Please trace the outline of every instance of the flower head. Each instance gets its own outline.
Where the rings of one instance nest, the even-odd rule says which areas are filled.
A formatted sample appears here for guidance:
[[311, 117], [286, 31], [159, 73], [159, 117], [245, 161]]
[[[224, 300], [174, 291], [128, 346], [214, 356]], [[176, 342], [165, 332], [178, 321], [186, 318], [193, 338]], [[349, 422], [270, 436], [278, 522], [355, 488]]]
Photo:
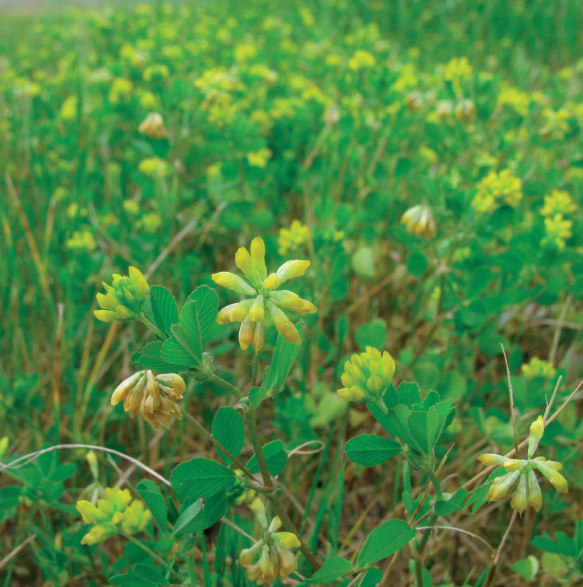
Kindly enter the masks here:
[[147, 136], [152, 139], [162, 139], [166, 137], [167, 133], [162, 116], [156, 112], [150, 112], [139, 127], [139, 132]]
[[577, 206], [572, 197], [567, 191], [554, 189], [550, 194], [544, 196], [544, 205], [540, 212], [544, 217], [553, 217], [557, 214], [571, 214], [576, 210]]
[[186, 388], [184, 380], [178, 374], [166, 374], [154, 376], [151, 370], [139, 372], [123, 381], [112, 394], [111, 405], [115, 405], [123, 401], [125, 412], [130, 411], [130, 417], [134, 418], [138, 410], [155, 431], [160, 431], [163, 427], [169, 430], [172, 416], [182, 420], [182, 415], [176, 401], [182, 398], [182, 394]]
[[97, 310], [94, 312], [97, 319], [104, 322], [109, 322], [139, 319], [141, 315], [146, 296], [149, 290], [149, 286], [144, 276], [137, 268], [129, 266], [129, 277], [113, 274], [112, 287], [104, 282], [103, 285], [106, 290], [106, 294], [98, 293], [96, 297], [101, 310]]
[[366, 352], [359, 354], [353, 354], [350, 360], [345, 363], [341, 379], [345, 387], [338, 390], [338, 394], [346, 401], [369, 402], [378, 404], [384, 412], [386, 409], [382, 400], [388, 387], [391, 383], [395, 370], [395, 363], [390, 354], [386, 351], [381, 354], [376, 348], [366, 347]]
[[477, 184], [478, 191], [472, 202], [472, 204], [478, 213], [488, 213], [492, 212], [502, 205], [507, 205], [513, 207], [517, 206], [522, 197], [521, 184], [520, 179], [512, 175], [511, 171], [507, 169], [499, 173], [492, 171]]
[[310, 261], [296, 260], [286, 262], [274, 273], [268, 275], [265, 260], [265, 244], [259, 236], [251, 242], [250, 252], [244, 247], [239, 248], [235, 255], [235, 263], [245, 276], [246, 280], [231, 272], [222, 272], [211, 275], [214, 282], [238, 293], [254, 297], [224, 307], [218, 314], [217, 321], [221, 324], [232, 322], [241, 322], [239, 337], [240, 347], [245, 350], [252, 345], [257, 352], [264, 344], [264, 323], [266, 316], [270, 316], [278, 332], [284, 336], [291, 343], [300, 344], [301, 340], [297, 330], [282, 309], [293, 310], [301, 315], [316, 312], [317, 308], [311, 302], [302, 299], [293, 292], [286, 290], [274, 291], [284, 282], [295, 277], [302, 276], [309, 265]]
[[436, 234], [436, 227], [432, 212], [430, 207], [425, 205], [416, 205], [405, 212], [401, 220], [402, 223], [406, 225], [406, 228], [409, 233], [428, 238], [433, 238]]
[[294, 220], [289, 228], [282, 228], [279, 232], [278, 244], [279, 248], [278, 251], [280, 255], [285, 255], [291, 251], [297, 251], [309, 241], [310, 237], [310, 230], [308, 226], [301, 224], [298, 220]]
[[532, 357], [529, 363], [522, 365], [521, 369], [523, 374], [526, 379], [533, 379], [539, 377], [550, 379], [554, 378], [556, 374], [556, 370], [551, 362], [542, 360], [537, 357]]
[[141, 501], [137, 500], [132, 501], [129, 490], [117, 487], [104, 489], [104, 499], [99, 499], [97, 507], [88, 501], [82, 500], [77, 502], [76, 507], [85, 523], [94, 525], [81, 541], [81, 544], [92, 545], [105, 540], [121, 531], [133, 534], [144, 530], [152, 516]]
[[565, 220], [562, 214], [557, 214], [553, 217], [546, 217], [544, 221], [546, 234], [544, 238], [540, 241], [542, 245], [552, 247], [562, 251], [565, 248], [566, 242], [572, 235], [573, 222], [570, 220]]
[[490, 501], [501, 501], [514, 491], [511, 507], [522, 514], [527, 507], [532, 506], [538, 513], [542, 506], [542, 494], [534, 471], [537, 470], [545, 476], [553, 485], [558, 492], [568, 492], [568, 486], [567, 481], [558, 471], [563, 468], [560, 462], [548, 461], [543, 457], [533, 458], [544, 432], [544, 422], [541, 415], [531, 424], [528, 446], [528, 456], [527, 460], [511, 459], [504, 456], [493, 454], [484, 454], [477, 457], [483, 464], [489, 466], [503, 466], [507, 472], [494, 480], [486, 496]]
[[[259, 585], [272, 582], [277, 578], [283, 581], [297, 568], [297, 562], [292, 549], [299, 547], [301, 543], [296, 535], [290, 532], [279, 532], [282, 524], [279, 517], [274, 517], [268, 528], [263, 524], [264, 537], [248, 549], [244, 549], [240, 555], [240, 563], [245, 565], [249, 580], [256, 580]], [[260, 554], [259, 559], [253, 565], [253, 560]], [[258, 498], [252, 505], [257, 505]]]

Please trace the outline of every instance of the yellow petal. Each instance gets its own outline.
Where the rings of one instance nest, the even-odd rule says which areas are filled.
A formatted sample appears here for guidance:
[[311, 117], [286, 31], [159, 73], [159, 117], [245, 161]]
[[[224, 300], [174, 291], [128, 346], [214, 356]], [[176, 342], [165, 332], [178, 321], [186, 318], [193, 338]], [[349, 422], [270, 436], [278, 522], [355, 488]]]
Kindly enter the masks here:
[[95, 317], [99, 320], [106, 323], [111, 323], [117, 321], [117, 315], [115, 311], [105, 310], [95, 310], [94, 313]]

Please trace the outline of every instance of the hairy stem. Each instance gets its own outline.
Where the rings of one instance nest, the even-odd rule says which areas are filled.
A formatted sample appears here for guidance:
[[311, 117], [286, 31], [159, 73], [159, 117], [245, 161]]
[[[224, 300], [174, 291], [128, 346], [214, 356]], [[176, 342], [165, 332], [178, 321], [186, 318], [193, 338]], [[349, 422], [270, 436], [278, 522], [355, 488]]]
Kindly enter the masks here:
[[234, 395], [239, 399], [242, 399], [246, 396], [238, 390], [235, 386], [215, 374], [208, 380], [232, 393]]

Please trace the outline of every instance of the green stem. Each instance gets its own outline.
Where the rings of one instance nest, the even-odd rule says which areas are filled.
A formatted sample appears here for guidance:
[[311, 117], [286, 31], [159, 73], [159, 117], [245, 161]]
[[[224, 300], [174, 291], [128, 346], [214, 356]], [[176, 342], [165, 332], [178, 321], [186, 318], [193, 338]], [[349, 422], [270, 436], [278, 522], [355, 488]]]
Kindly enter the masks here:
[[150, 329], [159, 337], [163, 340], [167, 339], [168, 337], [160, 330], [153, 324], [142, 314], [142, 315], [139, 321], [141, 322]]
[[443, 500], [444, 498], [442, 490], [439, 481], [433, 472], [427, 469], [426, 473], [434, 488], [435, 489], [436, 497], [439, 500]]
[[259, 357], [258, 352], [256, 352], [254, 359], [252, 372], [251, 383], [252, 387], [255, 387], [255, 383], [257, 376]]
[[422, 556], [427, 544], [433, 527], [437, 520], [438, 516], [437, 514], [433, 514], [428, 520], [428, 524], [429, 528], [424, 531], [421, 541], [417, 550], [419, 556], [416, 561], [416, 571], [417, 587], [424, 587], [423, 578], [422, 572], [424, 567], [423, 564], [423, 556]]
[[235, 456], [215, 438], [193, 417], [180, 405], [176, 404], [180, 408], [181, 412], [196, 428], [199, 432], [213, 443], [217, 449], [224, 453], [228, 458], [232, 460], [243, 473], [250, 479], [256, 482], [255, 478]]
[[242, 393], [233, 385], [215, 374], [208, 380], [232, 393], [234, 395], [239, 399], [247, 397]]
[[140, 541], [128, 534], [123, 532], [120, 534], [138, 546], [154, 559], [162, 565], [182, 582], [183, 582], [184, 578], [176, 571], [163, 559], [152, 550]]
[[[272, 479], [259, 437], [256, 422], [255, 409], [252, 405], [248, 412], [244, 412], [245, 418], [248, 428], [250, 437], [264, 483], [268, 487], [273, 487]], [[318, 570], [321, 566], [316, 558], [299, 535], [296, 529], [283, 508], [276, 495], [266, 493], [266, 497], [272, 506], [276, 514], [280, 519], [286, 531], [290, 532], [296, 535], [300, 542], [300, 549], [314, 570]]]

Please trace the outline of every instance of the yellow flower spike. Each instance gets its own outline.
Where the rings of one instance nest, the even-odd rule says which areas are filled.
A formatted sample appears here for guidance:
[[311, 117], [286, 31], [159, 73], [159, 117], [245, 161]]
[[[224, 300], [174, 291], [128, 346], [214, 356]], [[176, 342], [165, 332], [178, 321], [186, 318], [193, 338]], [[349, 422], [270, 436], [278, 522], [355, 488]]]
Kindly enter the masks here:
[[231, 304], [221, 309], [218, 314], [217, 319], [218, 324], [226, 324], [230, 322], [230, 318], [231, 314], [238, 304], [236, 302], [235, 304]]
[[265, 310], [264, 307], [264, 297], [260, 294], [255, 300], [249, 311], [249, 317], [252, 322], [262, 322], [264, 319]]
[[542, 494], [537, 480], [534, 471], [530, 470], [528, 473], [527, 481], [528, 501], [528, 505], [533, 507], [537, 513], [542, 507]]
[[540, 416], [531, 424], [530, 429], [530, 433], [528, 445], [528, 459], [532, 458], [538, 447], [539, 443], [543, 436], [544, 432], [544, 424], [542, 416], [538, 415]]
[[123, 277], [117, 274], [113, 275], [112, 286], [104, 284], [107, 294], [98, 293], [96, 297], [99, 305], [102, 309], [94, 312], [97, 319], [101, 321], [110, 323], [119, 320], [124, 320], [139, 319], [141, 315], [143, 306], [149, 289], [149, 285], [141, 272], [134, 267], [129, 267], [129, 277]]
[[272, 273], [263, 281], [263, 287], [267, 290], [271, 290], [276, 288], [280, 286], [280, 282], [276, 274]]
[[310, 261], [304, 260], [292, 260], [285, 263], [277, 270], [276, 275], [280, 283], [281, 284], [290, 279], [304, 275], [306, 270], [310, 266]]
[[242, 349], [245, 350], [251, 345], [253, 341], [254, 329], [254, 323], [251, 322], [249, 315], [247, 315], [243, 321], [239, 331], [239, 342]]
[[338, 394], [347, 401], [363, 401], [375, 403], [384, 411], [387, 409], [383, 402], [384, 395], [393, 378], [395, 370], [395, 364], [390, 354], [385, 351], [382, 355], [378, 349], [371, 347], [366, 347], [366, 352], [359, 354], [353, 354], [350, 360], [346, 361], [344, 368], [344, 372], [341, 376], [341, 380], [345, 388], [337, 390]]
[[301, 543], [296, 535], [290, 532], [277, 532], [272, 534], [272, 538], [280, 542], [284, 547], [288, 549], [300, 547]]
[[244, 300], [235, 305], [235, 307], [230, 314], [229, 322], [243, 322], [249, 313], [250, 310], [254, 303], [253, 299]]
[[247, 295], [255, 295], [258, 293], [240, 277], [230, 272], [221, 272], [212, 275], [212, 280], [219, 285], [223, 286], [236, 292]]
[[301, 340], [300, 336], [296, 328], [283, 311], [278, 308], [273, 302], [267, 301], [267, 307], [277, 331], [281, 334], [292, 344], [300, 344]]
[[528, 491], [527, 476], [523, 474], [520, 476], [517, 488], [513, 498], [511, 502], [511, 507], [514, 509], [522, 516], [522, 515], [528, 504]]

